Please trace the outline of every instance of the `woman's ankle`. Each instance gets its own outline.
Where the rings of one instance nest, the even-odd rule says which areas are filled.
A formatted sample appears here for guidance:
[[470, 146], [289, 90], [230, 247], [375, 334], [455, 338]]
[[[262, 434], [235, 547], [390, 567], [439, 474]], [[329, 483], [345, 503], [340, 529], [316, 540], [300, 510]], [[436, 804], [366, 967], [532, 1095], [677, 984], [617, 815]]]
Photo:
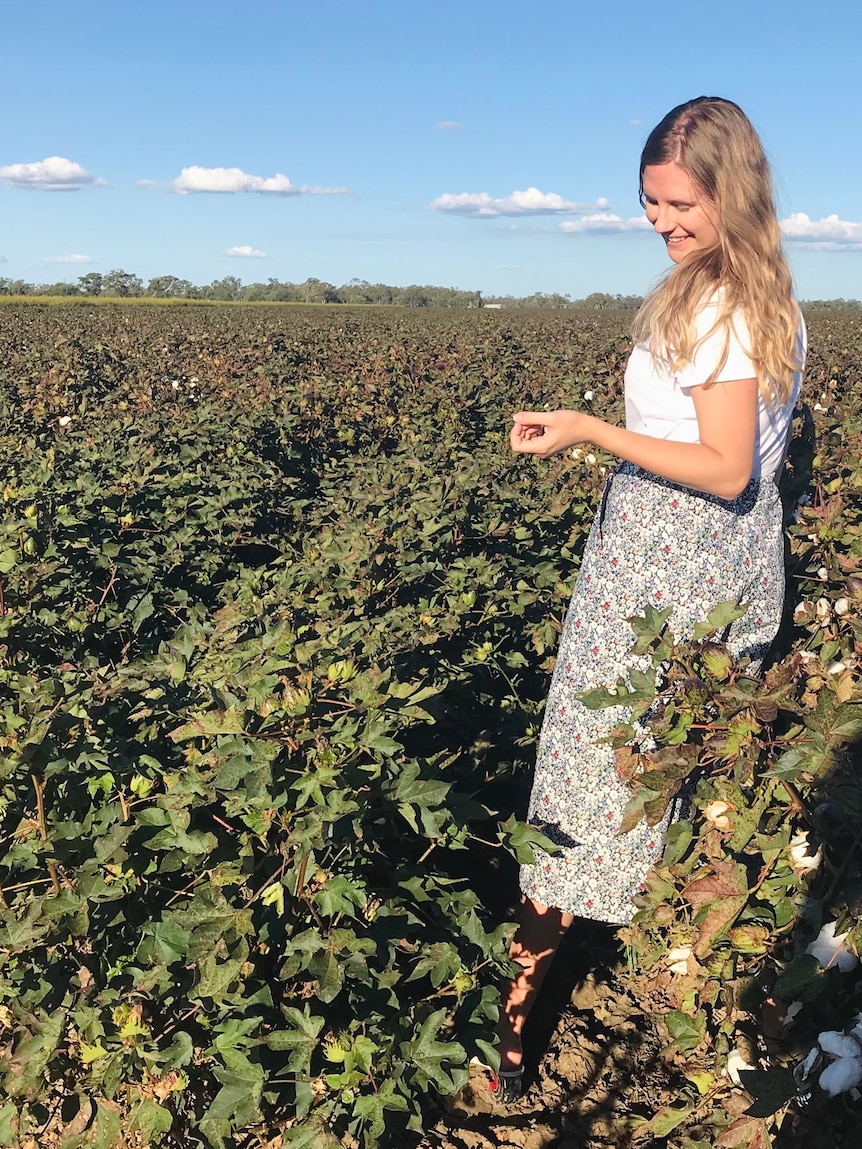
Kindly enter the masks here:
[[504, 1072], [517, 1070], [522, 1065], [522, 1045], [520, 1035], [515, 1033], [504, 1017], [498, 1031], [498, 1042], [497, 1047], [500, 1057], [500, 1071]]

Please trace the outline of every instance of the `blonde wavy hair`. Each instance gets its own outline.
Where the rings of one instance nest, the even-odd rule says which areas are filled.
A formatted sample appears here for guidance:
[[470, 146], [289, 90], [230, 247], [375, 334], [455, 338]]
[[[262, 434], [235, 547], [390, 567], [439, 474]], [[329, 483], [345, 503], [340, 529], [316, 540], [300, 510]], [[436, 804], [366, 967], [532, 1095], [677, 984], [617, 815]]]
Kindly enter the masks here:
[[[682, 166], [713, 209], [720, 242], [713, 248], [694, 252], [680, 263], [649, 293], [635, 320], [633, 334], [636, 341], [648, 341], [654, 356], [675, 371], [690, 363], [700, 343], [718, 330], [726, 332], [724, 355], [706, 383], [712, 384], [727, 359], [732, 314], [741, 309], [748, 326], [750, 346], [746, 348], [754, 364], [760, 392], [767, 401], [785, 404], [791, 394], [794, 374], [803, 367], [795, 358], [800, 311], [792, 293], [791, 273], [781, 248], [779, 225], [773, 199], [770, 168], [760, 140], [748, 118], [736, 104], [718, 97], [698, 97], [674, 108], [650, 133], [640, 159], [640, 191], [643, 204], [643, 177], [646, 166], [674, 162]], [[698, 338], [695, 319], [711, 298], [717, 299], [717, 320], [709, 332]]]

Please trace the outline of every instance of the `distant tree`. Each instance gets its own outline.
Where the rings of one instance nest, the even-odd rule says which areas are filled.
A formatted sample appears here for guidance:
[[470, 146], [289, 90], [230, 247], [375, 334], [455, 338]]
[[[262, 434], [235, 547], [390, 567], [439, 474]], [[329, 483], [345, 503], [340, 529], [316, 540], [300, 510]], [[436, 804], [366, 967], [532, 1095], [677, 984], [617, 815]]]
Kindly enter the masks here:
[[189, 298], [194, 290], [193, 285], [187, 280], [171, 275], [161, 275], [150, 279], [144, 292], [145, 295], [162, 298]]
[[308, 303], [334, 303], [339, 302], [338, 293], [334, 285], [315, 278], [310, 278], [299, 285], [302, 296], [302, 301]]
[[92, 272], [84, 274], [78, 278], [79, 289], [81, 294], [89, 296], [97, 296], [102, 294], [103, 286], [103, 276], [99, 273]]
[[219, 280], [215, 280], [205, 289], [204, 298], [225, 302], [237, 300], [242, 288], [241, 280], [234, 276], [226, 276]]
[[51, 284], [40, 284], [33, 290], [33, 294], [51, 296], [75, 296], [81, 294], [80, 288], [77, 284], [73, 284], [65, 281], [61, 281]]
[[143, 293], [143, 285], [141, 280], [138, 276], [120, 269], [114, 269], [105, 275], [102, 280], [102, 294], [109, 296], [127, 297], [140, 297]]

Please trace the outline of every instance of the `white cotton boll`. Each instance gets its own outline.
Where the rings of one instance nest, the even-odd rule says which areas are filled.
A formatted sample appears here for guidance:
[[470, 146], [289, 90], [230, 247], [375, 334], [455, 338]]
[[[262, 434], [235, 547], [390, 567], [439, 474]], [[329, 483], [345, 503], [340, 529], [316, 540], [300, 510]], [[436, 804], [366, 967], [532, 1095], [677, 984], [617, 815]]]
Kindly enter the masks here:
[[862, 1057], [862, 1048], [855, 1037], [838, 1031], [825, 1031], [819, 1035], [818, 1042], [824, 1052], [835, 1058], [846, 1057]]
[[740, 1071], [748, 1071], [754, 1068], [743, 1056], [738, 1049], [734, 1049], [729, 1055], [727, 1060], [726, 1067], [727, 1073], [734, 1085], [738, 1086], [742, 1084], [740, 1076]]
[[600, 466], [599, 471], [600, 475], [603, 477], [605, 476], [607, 472], [607, 468], [604, 466]]
[[589, 390], [585, 392], [583, 397], [586, 402], [592, 401], [595, 393], [591, 390]]
[[794, 610], [794, 619], [800, 618], [806, 614], [810, 605], [809, 603], [803, 601], [798, 604]]
[[832, 921], [824, 925], [818, 936], [806, 949], [806, 953], [811, 954], [826, 968], [836, 967], [842, 972], [847, 972], [855, 968], [858, 963], [858, 958], [844, 943], [848, 934], [835, 935], [836, 922]]
[[815, 606], [817, 618], [822, 624], [828, 622], [831, 612], [831, 607], [829, 601], [825, 598], [819, 598]]
[[818, 848], [816, 852], [811, 852], [807, 831], [803, 831], [795, 836], [789, 843], [789, 851], [792, 868], [800, 877], [803, 873], [816, 871], [820, 866], [822, 859], [822, 849]]
[[570, 453], [572, 458], [575, 460], [580, 460], [583, 455], [583, 448], [577, 447], [572, 449]]
[[57, 421], [60, 428], [68, 426], [71, 422], [71, 416], [67, 415], [64, 415], [59, 417]]
[[172, 380], [171, 385], [172, 389], [177, 390], [179, 389], [180, 385], [180, 383], [176, 380]]
[[827, 409], [818, 402], [813, 405], [813, 410], [820, 412], [825, 412]]
[[704, 816], [717, 830], [724, 831], [730, 829], [732, 824], [730, 819], [726, 815], [728, 811], [732, 811], [733, 807], [726, 802], [721, 800], [712, 800], [704, 809]]
[[842, 674], [846, 668], [844, 661], [834, 661], [827, 666], [828, 673], [833, 674]]
[[828, 571], [826, 567], [822, 567], [818, 569], [817, 575], [818, 579], [822, 580], [826, 580], [828, 577]]
[[805, 650], [798, 651], [799, 659], [805, 664], [816, 660], [817, 656], [813, 651]]
[[819, 1085], [829, 1096], [834, 1097], [849, 1090], [862, 1083], [862, 1062], [855, 1057], [841, 1057], [828, 1066], [819, 1077]]
[[597, 460], [595, 454], [590, 453], [585, 456], [585, 461], [588, 465], [593, 466], [596, 464]]
[[849, 610], [849, 600], [845, 597], [841, 597], [835, 601], [833, 608], [835, 613], [840, 616], [847, 614]]
[[688, 971], [688, 959], [691, 954], [691, 946], [683, 946], [672, 948], [668, 954], [668, 959], [670, 972], [680, 975], [685, 975]]

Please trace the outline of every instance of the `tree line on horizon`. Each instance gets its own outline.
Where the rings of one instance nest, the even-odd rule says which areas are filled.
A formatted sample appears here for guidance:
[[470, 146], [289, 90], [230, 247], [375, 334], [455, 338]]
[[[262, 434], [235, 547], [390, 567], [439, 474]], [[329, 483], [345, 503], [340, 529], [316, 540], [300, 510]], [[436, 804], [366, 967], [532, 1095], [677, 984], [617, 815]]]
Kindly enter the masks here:
[[[23, 280], [0, 277], [0, 296], [49, 296], [56, 297], [177, 299], [219, 302], [253, 302], [368, 305], [389, 305], [415, 307], [478, 308], [482, 307], [636, 311], [644, 300], [641, 296], [595, 292], [583, 298], [571, 298], [568, 294], [535, 292], [524, 297], [485, 295], [481, 292], [428, 285], [395, 286], [354, 279], [339, 287], [314, 277], [297, 284], [271, 278], [265, 283], [243, 284], [238, 277], [230, 275], [201, 286], [173, 275], [154, 276], [145, 284], [139, 276], [119, 268], [107, 273], [88, 272], [73, 283], [63, 281], [36, 285]], [[862, 301], [841, 299], [805, 301], [806, 309], [862, 309]]]

